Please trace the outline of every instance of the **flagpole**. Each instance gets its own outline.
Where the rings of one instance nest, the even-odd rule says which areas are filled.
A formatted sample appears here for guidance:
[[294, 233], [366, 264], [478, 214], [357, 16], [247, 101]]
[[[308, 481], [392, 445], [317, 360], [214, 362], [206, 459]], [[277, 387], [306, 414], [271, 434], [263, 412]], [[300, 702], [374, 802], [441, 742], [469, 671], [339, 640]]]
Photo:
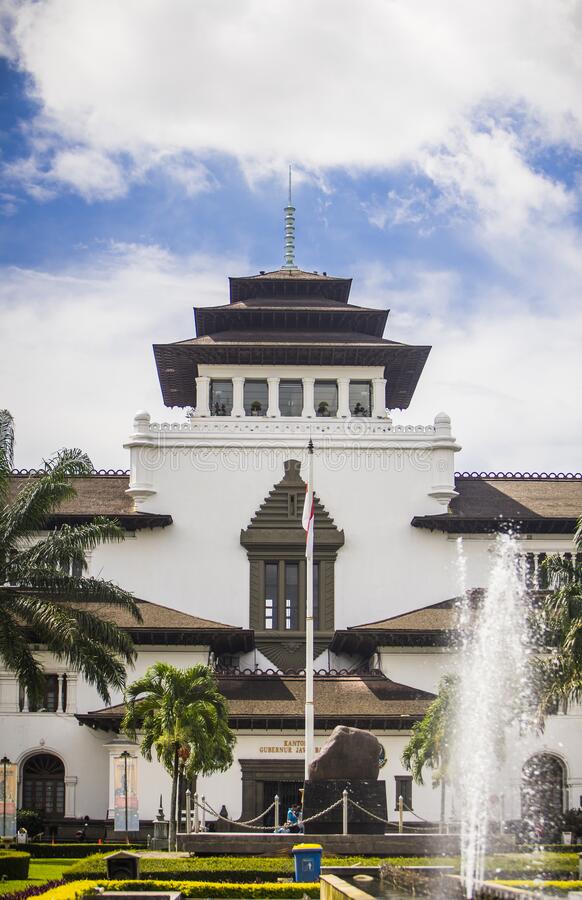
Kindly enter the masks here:
[[307, 781], [309, 774], [309, 767], [314, 755], [314, 681], [313, 677], [314, 655], [313, 600], [313, 567], [314, 511], [313, 460], [313, 444], [310, 438], [308, 449], [308, 490], [310, 494], [311, 512], [311, 541], [307, 540], [306, 549], [306, 626], [305, 631], [306, 639], [305, 690], [305, 778]]

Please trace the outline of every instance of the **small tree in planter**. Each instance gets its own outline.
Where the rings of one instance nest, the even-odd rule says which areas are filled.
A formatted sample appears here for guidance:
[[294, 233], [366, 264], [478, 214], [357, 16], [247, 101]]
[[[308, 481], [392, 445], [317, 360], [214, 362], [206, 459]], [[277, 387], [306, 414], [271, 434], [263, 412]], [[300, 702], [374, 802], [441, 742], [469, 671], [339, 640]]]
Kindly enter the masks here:
[[262, 405], [260, 401], [254, 400], [251, 404], [251, 416], [260, 416], [262, 413]]
[[330, 417], [329, 405], [327, 401], [322, 401], [318, 404], [317, 413], [317, 417]]

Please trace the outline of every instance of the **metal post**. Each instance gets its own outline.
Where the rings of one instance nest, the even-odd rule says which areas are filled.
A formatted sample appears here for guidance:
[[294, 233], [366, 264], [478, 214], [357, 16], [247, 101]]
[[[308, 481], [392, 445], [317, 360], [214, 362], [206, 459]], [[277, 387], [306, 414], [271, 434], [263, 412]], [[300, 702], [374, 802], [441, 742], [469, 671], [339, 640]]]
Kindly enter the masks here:
[[198, 795], [199, 794], [195, 793], [193, 798], [194, 802], [194, 833], [199, 833], [199, 816], [198, 799]]
[[303, 517], [303, 526], [307, 531], [306, 556], [306, 664], [305, 717], [305, 780], [309, 775], [309, 767], [314, 755], [314, 700], [313, 677], [314, 650], [313, 615], [313, 550], [315, 525], [314, 512], [313, 455], [313, 443], [310, 438], [308, 449], [308, 481], [306, 499]]
[[280, 799], [277, 793], [274, 798], [274, 821], [275, 831], [278, 831], [280, 824]]
[[186, 791], [185, 801], [186, 809], [186, 832], [187, 834], [191, 833], [192, 824], [191, 820], [192, 810], [192, 800], [191, 791], [189, 787]]
[[7, 780], [7, 767], [10, 763], [9, 757], [5, 756], [1, 760], [3, 768], [3, 825], [2, 836], [6, 838], [6, 802]]
[[342, 793], [342, 834], [347, 836], [348, 832], [348, 792], [345, 788]]
[[398, 799], [398, 816], [399, 822], [398, 827], [399, 833], [403, 833], [403, 822], [404, 802], [403, 797], [401, 794]]
[[126, 844], [130, 844], [129, 837], [129, 830], [128, 826], [129, 822], [128, 811], [128, 759], [130, 755], [128, 751], [126, 750], [120, 754], [124, 761], [124, 793], [125, 815], [125, 834]]
[[204, 832], [206, 831], [205, 820], [206, 815], [205, 802], [205, 795], [201, 795], [201, 825], [200, 831]]
[[505, 797], [502, 791], [499, 798], [499, 831], [500, 837], [504, 832], [505, 806]]

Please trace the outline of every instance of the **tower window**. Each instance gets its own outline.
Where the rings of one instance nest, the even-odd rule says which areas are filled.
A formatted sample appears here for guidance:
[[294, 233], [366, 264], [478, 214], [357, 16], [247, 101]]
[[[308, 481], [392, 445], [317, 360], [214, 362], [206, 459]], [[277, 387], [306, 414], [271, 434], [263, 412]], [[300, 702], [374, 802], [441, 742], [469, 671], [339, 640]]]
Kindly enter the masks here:
[[314, 404], [317, 417], [328, 417], [337, 415], [338, 403], [338, 391], [337, 382], [329, 381], [316, 381], [314, 387]]
[[210, 411], [212, 416], [229, 416], [232, 414], [233, 400], [233, 385], [232, 380], [222, 380], [212, 379], [210, 393]]
[[299, 626], [299, 567], [298, 563], [287, 562], [285, 565], [285, 630], [298, 630]]
[[245, 414], [248, 416], [265, 416], [268, 408], [268, 386], [267, 381], [249, 380], [245, 380], [244, 389], [244, 402]]
[[362, 381], [350, 381], [349, 392], [349, 405], [351, 415], [358, 417], [370, 417], [371, 413], [371, 383]]
[[265, 608], [264, 626], [266, 630], [278, 630], [278, 563], [267, 563], [265, 566]]
[[281, 381], [279, 387], [279, 400], [280, 412], [282, 416], [295, 417], [300, 417], [303, 409], [303, 386], [301, 381]]

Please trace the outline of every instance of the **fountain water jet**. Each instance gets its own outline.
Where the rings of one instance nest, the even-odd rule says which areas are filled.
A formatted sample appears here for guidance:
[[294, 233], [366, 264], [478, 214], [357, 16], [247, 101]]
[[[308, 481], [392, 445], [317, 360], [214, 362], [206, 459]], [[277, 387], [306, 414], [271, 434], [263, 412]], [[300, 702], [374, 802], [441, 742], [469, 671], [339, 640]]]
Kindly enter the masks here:
[[[508, 727], [525, 717], [529, 702], [527, 664], [529, 655], [527, 597], [515, 540], [509, 536], [504, 535], [496, 538], [488, 587], [478, 602], [466, 589], [460, 612], [461, 641], [459, 663], [459, 683], [456, 722], [452, 760], [452, 770], [461, 819], [461, 875], [464, 881], [467, 898], [473, 897], [475, 883], [483, 879], [486, 842], [490, 816], [489, 804], [491, 796], [499, 792], [502, 773], [504, 740]], [[462, 577], [465, 569], [462, 543], [459, 547], [459, 572]]]

